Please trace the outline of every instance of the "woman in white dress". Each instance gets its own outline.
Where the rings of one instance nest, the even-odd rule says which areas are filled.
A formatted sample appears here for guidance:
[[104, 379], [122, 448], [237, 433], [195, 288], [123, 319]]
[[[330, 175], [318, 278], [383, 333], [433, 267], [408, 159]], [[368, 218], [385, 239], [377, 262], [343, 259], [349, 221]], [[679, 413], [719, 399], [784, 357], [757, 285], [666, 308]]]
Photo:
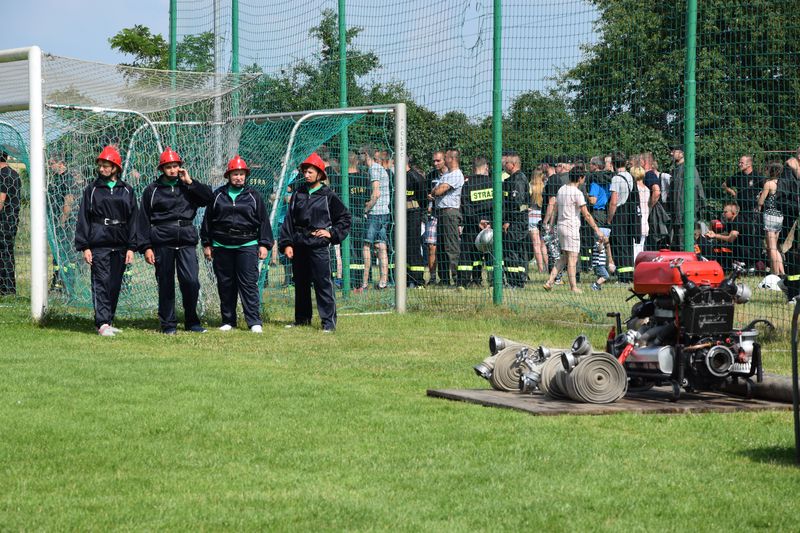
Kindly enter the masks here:
[[566, 266], [571, 290], [576, 293], [583, 292], [577, 287], [576, 274], [576, 268], [580, 250], [580, 215], [584, 218], [598, 237], [598, 241], [603, 243], [607, 242], [607, 238], [595, 222], [588, 210], [586, 199], [579, 186], [585, 182], [586, 172], [583, 165], [577, 164], [569, 171], [569, 182], [561, 187], [557, 194], [558, 235], [561, 252], [561, 257], [551, 271], [549, 279], [543, 286], [546, 291], [552, 290], [557, 274]]

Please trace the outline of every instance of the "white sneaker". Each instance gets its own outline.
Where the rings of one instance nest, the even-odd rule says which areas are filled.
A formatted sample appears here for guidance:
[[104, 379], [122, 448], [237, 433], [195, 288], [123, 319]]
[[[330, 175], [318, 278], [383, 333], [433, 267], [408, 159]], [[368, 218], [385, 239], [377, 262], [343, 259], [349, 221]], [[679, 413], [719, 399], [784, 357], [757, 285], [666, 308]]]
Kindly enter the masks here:
[[230, 331], [234, 328], [229, 324], [223, 324], [220, 328], [219, 326], [219, 330], [225, 332]]
[[254, 325], [250, 328], [252, 333], [261, 334], [263, 330], [261, 325]]
[[98, 334], [101, 336], [108, 337], [115, 336], [113, 329], [110, 325], [106, 324], [102, 324], [98, 329]]
[[111, 331], [115, 334], [122, 333], [123, 330], [122, 330], [111, 325], [109, 327]]

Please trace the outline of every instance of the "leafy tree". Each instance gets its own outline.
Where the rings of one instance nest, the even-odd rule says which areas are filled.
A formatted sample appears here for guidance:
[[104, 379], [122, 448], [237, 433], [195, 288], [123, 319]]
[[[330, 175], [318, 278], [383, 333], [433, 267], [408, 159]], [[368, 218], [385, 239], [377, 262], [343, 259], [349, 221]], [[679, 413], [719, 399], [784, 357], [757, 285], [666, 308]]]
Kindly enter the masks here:
[[160, 34], [153, 34], [148, 27], [141, 25], [136, 25], [131, 28], [124, 28], [108, 40], [111, 48], [120, 52], [134, 57], [132, 63], [122, 63], [128, 66], [166, 70], [169, 63], [169, 45]]
[[176, 48], [177, 70], [201, 72], [212, 72], [214, 69], [213, 51], [214, 47], [214, 34], [210, 30], [196, 35], [187, 35], [177, 44]]
[[[733, 172], [739, 154], [756, 153], [756, 161], [765, 152], [793, 148], [800, 133], [800, 124], [796, 119], [797, 103], [800, 99], [800, 74], [796, 62], [800, 52], [800, 26], [795, 22], [797, 2], [765, 0], [707, 0], [699, 4], [698, 18], [696, 139], [698, 168], [707, 186], [718, 184]], [[586, 58], [561, 78], [560, 91], [568, 100], [571, 111], [596, 126], [597, 136], [615, 139], [619, 147], [631, 150], [651, 150], [664, 153], [668, 143], [682, 140], [683, 126], [685, 43], [685, 6], [683, 2], [663, 2], [656, 0], [589, 0], [599, 11], [598, 42], [585, 48]]]
[[[130, 28], [124, 28], [108, 40], [111, 48], [127, 55], [133, 56], [133, 61], [122, 65], [137, 67], [164, 70], [169, 69], [169, 44], [161, 34], [153, 34], [148, 27], [141, 25], [136, 25]], [[177, 44], [176, 51], [177, 66], [178, 70], [205, 72], [213, 71], [213, 57], [214, 37], [213, 32], [208, 31], [195, 35], [187, 35]]]
[[[338, 15], [333, 9], [324, 9], [320, 23], [309, 30], [309, 36], [320, 42], [320, 50], [307, 60], [303, 59], [284, 73], [266, 76], [255, 90], [254, 112], [290, 111], [334, 108], [339, 106], [339, 46]], [[372, 52], [362, 52], [352, 43], [364, 29], [360, 27], [347, 28], [345, 37], [348, 51], [347, 70], [347, 82], [348, 104], [352, 106], [387, 103], [408, 100], [408, 95], [402, 84], [394, 82], [381, 83], [375, 80], [380, 64], [378, 57]], [[244, 71], [258, 72], [258, 65], [252, 65]], [[371, 78], [369, 82], [361, 82], [367, 77]]]

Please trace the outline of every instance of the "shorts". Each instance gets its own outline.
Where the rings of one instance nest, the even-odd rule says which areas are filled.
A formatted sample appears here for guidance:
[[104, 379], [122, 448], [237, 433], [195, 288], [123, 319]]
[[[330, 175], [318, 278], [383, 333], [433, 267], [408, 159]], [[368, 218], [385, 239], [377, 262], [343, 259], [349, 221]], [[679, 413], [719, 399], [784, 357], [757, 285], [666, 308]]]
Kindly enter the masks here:
[[425, 223], [424, 243], [431, 245], [436, 245], [437, 241], [437, 217], [430, 217]]
[[593, 268], [595, 275], [599, 278], [608, 279], [610, 276], [606, 266], [604, 265], [597, 265]]
[[783, 220], [783, 215], [765, 212], [763, 216], [764, 222], [764, 230], [771, 232], [779, 232], [782, 230]]
[[529, 210], [528, 223], [528, 227], [529, 231], [538, 231], [539, 227], [539, 224], [542, 219], [542, 215], [541, 210], [537, 209]]
[[364, 243], [387, 243], [387, 229], [390, 218], [389, 213], [384, 215], [367, 215], [367, 227]]

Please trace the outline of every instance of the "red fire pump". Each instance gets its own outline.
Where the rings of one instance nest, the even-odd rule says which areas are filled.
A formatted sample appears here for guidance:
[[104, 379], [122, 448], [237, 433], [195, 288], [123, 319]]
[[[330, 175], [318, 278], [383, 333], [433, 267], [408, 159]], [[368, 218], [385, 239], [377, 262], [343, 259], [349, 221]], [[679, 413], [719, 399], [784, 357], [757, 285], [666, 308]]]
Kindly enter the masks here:
[[690, 252], [641, 252], [635, 261], [633, 292], [638, 301], [633, 305], [624, 333], [619, 313], [609, 313], [617, 318], [617, 325], [609, 335], [607, 350], [623, 364], [629, 378], [629, 390], [643, 389], [671, 383], [673, 401], [678, 400], [683, 389], [688, 392], [719, 389], [729, 381], [742, 379], [745, 383], [748, 397], [752, 395], [753, 377], [759, 382], [763, 379], [761, 347], [757, 341], [758, 331], [755, 326], [761, 322], [772, 328], [772, 324], [762, 319], [755, 320], [743, 328], [734, 328], [734, 305], [748, 302], [752, 294], [748, 286], [736, 282], [742, 266], [736, 265], [727, 278], [718, 262], [703, 259]]

